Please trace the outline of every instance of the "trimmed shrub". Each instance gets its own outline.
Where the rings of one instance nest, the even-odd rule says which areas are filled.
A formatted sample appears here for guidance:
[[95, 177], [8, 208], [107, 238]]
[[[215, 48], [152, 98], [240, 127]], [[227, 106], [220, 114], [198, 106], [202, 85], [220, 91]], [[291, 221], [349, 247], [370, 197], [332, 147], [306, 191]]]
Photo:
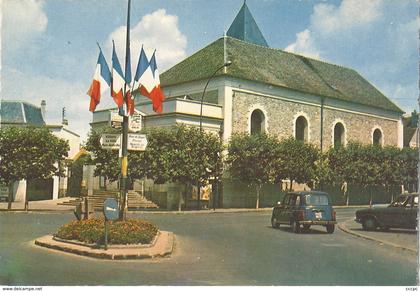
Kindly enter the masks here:
[[[158, 229], [154, 224], [143, 220], [135, 219], [129, 219], [122, 221], [108, 221], [108, 243], [113, 244], [150, 244], [156, 235], [157, 235]], [[105, 234], [104, 223], [104, 219], [89, 219], [80, 221], [76, 220], [60, 227], [57, 232], [56, 237], [63, 239], [74, 240], [94, 244], [103, 244]]]

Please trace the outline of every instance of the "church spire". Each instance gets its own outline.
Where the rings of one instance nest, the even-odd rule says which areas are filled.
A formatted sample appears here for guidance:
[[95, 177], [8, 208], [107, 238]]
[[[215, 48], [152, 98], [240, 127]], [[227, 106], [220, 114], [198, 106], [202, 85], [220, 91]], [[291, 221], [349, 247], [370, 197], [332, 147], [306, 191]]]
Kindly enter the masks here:
[[240, 10], [236, 16], [230, 27], [227, 32], [227, 36], [239, 39], [247, 42], [256, 44], [268, 47], [268, 45], [264, 37], [254, 19], [246, 3], [246, 0], [244, 2]]

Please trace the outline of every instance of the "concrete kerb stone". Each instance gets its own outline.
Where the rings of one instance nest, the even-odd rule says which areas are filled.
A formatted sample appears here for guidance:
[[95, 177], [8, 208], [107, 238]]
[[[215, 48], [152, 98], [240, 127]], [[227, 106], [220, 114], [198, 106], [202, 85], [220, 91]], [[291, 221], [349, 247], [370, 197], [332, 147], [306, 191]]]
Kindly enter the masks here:
[[345, 226], [346, 222], [350, 222], [352, 220], [348, 220], [348, 221], [338, 224], [338, 228], [344, 232], [355, 236], [358, 237], [373, 241], [397, 248], [417, 253], [417, 249], [415, 249], [403, 246], [387, 241], [370, 236], [353, 231], [349, 229]]
[[48, 248], [88, 257], [102, 259], [118, 260], [135, 259], [146, 259], [151, 258], [166, 257], [172, 254], [174, 242], [174, 233], [160, 230], [159, 234], [153, 243], [148, 246], [141, 246], [137, 247], [131, 246], [125, 247], [119, 246], [113, 247], [111, 244], [107, 250], [102, 249], [88, 245], [84, 245], [80, 243], [76, 244], [73, 242], [62, 240], [58, 240], [54, 239], [53, 235], [47, 235], [39, 238], [34, 241], [35, 245]]

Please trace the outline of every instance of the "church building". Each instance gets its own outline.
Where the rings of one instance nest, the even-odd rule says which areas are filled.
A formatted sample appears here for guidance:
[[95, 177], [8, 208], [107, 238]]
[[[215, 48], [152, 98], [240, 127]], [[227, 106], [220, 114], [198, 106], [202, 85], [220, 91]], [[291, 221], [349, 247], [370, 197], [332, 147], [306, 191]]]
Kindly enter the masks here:
[[[403, 147], [403, 137], [402, 110], [353, 69], [313, 59], [279, 49], [269, 47], [245, 2], [225, 35], [182, 61], [160, 75], [160, 79], [166, 98], [163, 108], [163, 114], [155, 114], [148, 99], [141, 97], [137, 103], [137, 109], [144, 113], [144, 127], [169, 126], [179, 123], [199, 126], [200, 120], [204, 129], [221, 133], [225, 142], [233, 133], [242, 132], [255, 133], [264, 132], [281, 138], [291, 136], [314, 144], [325, 150], [333, 146], [344, 145], [351, 141], [358, 141], [366, 144], [370, 143]], [[92, 127], [97, 128], [107, 123], [108, 110], [94, 112]], [[208, 86], [205, 92], [202, 106], [201, 99], [207, 82]]]
[[[291, 136], [317, 146], [324, 151], [332, 147], [344, 145], [351, 141], [384, 146], [403, 146], [403, 135], [402, 110], [355, 70], [282, 50], [270, 47], [259, 28], [245, 1], [233, 22], [225, 35], [180, 62], [160, 75], [160, 81], [166, 97], [161, 115], [153, 112], [151, 102], [145, 97], [137, 98], [136, 108], [143, 113], [143, 127], [167, 127], [177, 124], [185, 124], [195, 126], [202, 126], [204, 130], [215, 132], [227, 143], [234, 133], [265, 133], [283, 138]], [[109, 109], [95, 112], [91, 125], [93, 129], [102, 127], [109, 124]], [[230, 204], [223, 201], [224, 206], [238, 207], [235, 203]], [[225, 195], [229, 191], [225, 182]]]

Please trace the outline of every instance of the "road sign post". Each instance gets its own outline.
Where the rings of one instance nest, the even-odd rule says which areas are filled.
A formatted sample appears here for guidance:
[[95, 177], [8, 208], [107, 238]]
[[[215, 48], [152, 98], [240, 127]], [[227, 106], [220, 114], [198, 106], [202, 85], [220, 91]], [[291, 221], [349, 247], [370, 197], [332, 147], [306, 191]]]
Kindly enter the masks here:
[[107, 198], [104, 202], [103, 211], [105, 219], [105, 231], [104, 246], [105, 250], [107, 250], [108, 240], [108, 220], [112, 220], [111, 221], [115, 220], [119, 218], [119, 209], [117, 200], [113, 198]]

